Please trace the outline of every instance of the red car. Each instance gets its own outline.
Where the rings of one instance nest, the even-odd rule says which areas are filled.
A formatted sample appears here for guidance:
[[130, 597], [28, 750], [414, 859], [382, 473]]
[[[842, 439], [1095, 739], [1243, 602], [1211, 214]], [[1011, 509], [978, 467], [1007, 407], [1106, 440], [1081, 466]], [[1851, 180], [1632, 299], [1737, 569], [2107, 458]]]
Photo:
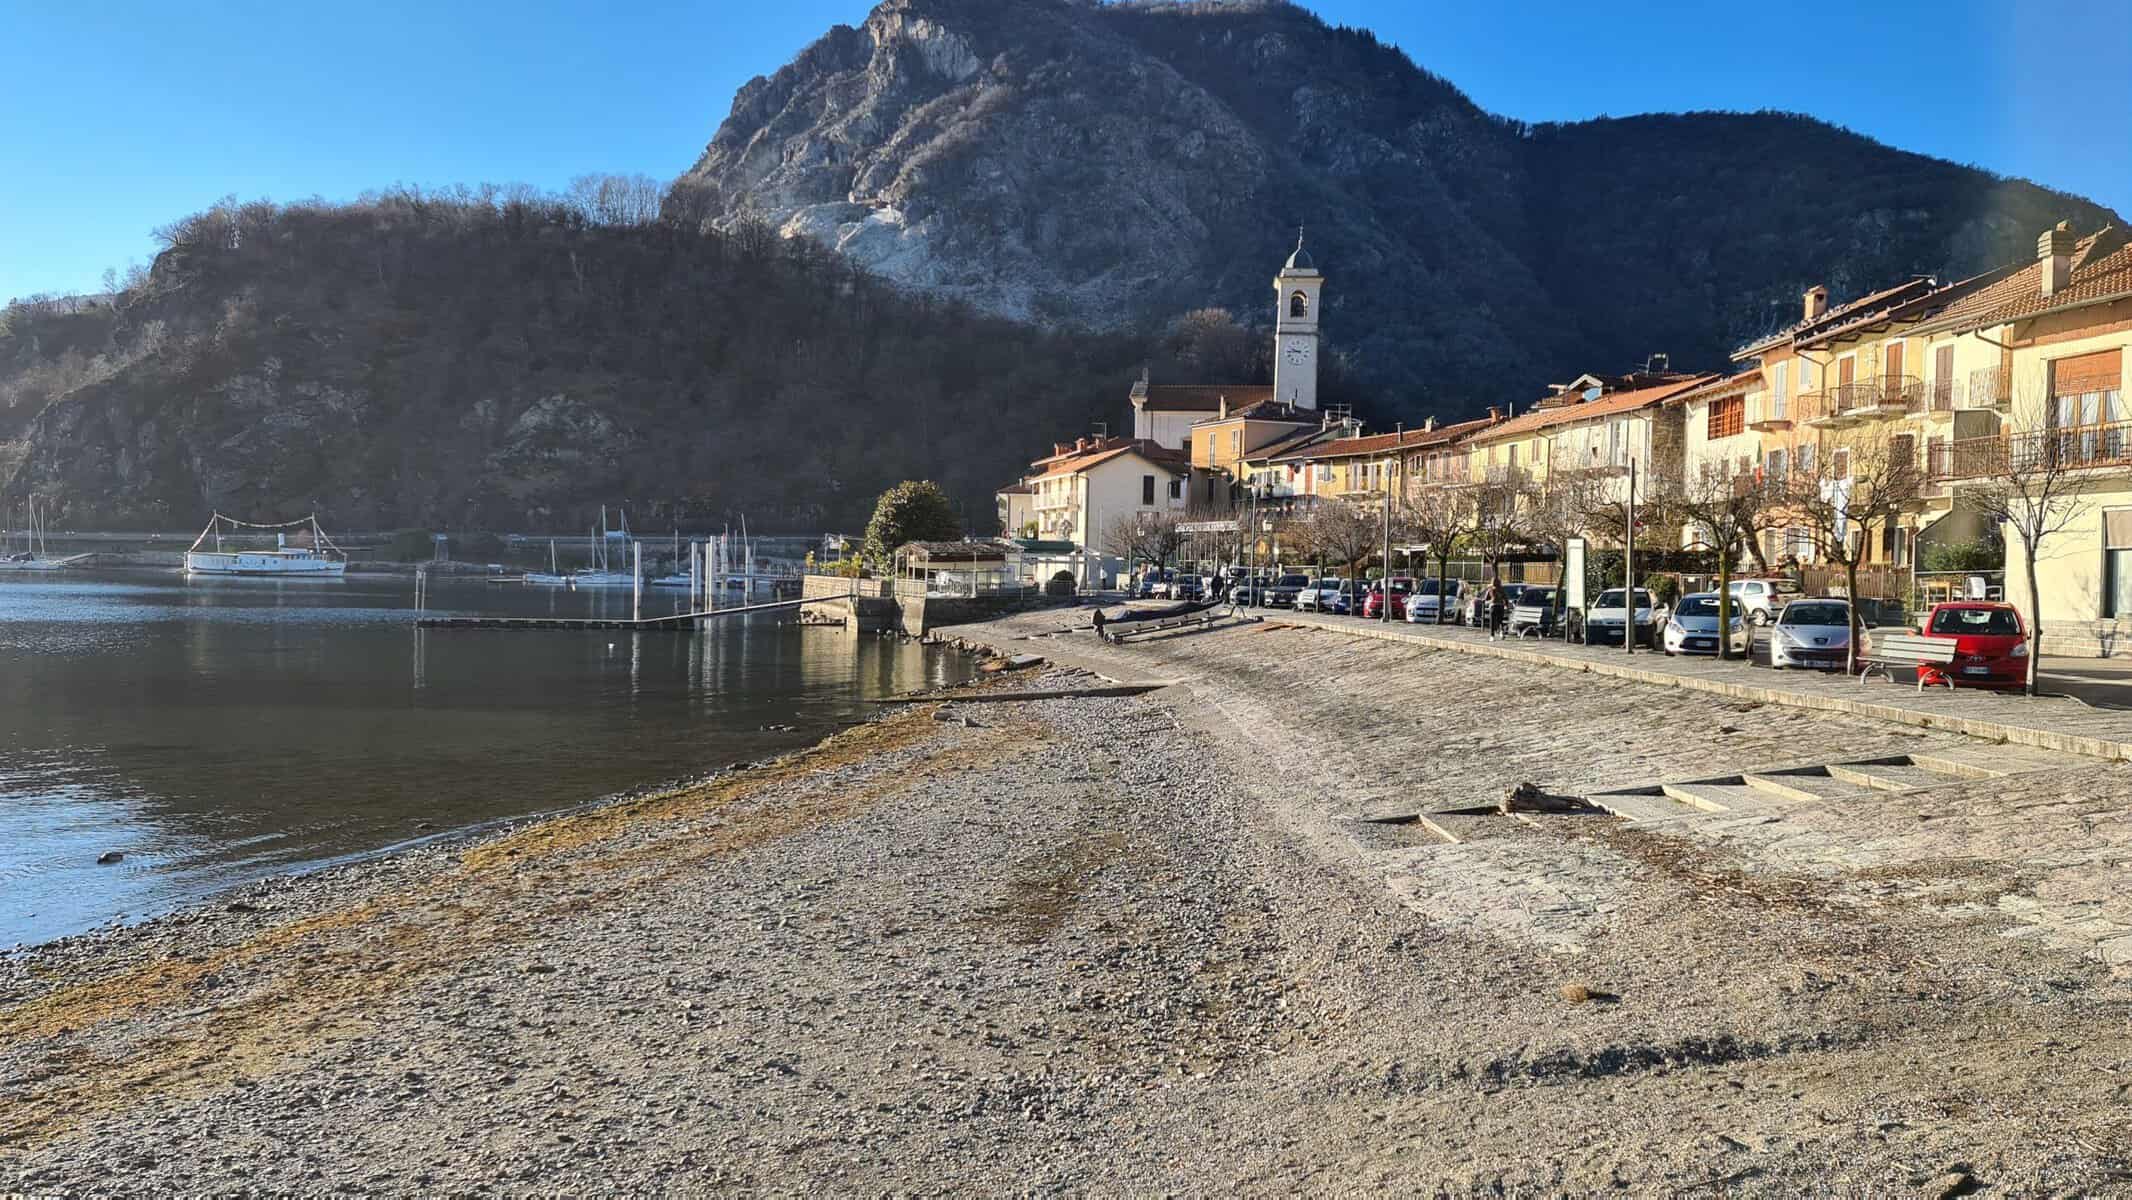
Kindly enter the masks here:
[[1920, 626], [1924, 636], [1953, 639], [1956, 643], [1955, 659], [1943, 671], [1930, 667], [1919, 668], [1929, 685], [1950, 677], [1957, 683], [2022, 686], [2026, 682], [2028, 651], [2023, 623], [2017, 609], [2010, 604], [1976, 601], [1961, 601], [1935, 604]]
[[[1395, 577], [1390, 582], [1391, 620], [1403, 621], [1405, 616], [1405, 601], [1413, 586], [1411, 578]], [[1373, 586], [1364, 599], [1363, 616], [1367, 619], [1380, 619], [1385, 601], [1385, 592], [1383, 586]]]

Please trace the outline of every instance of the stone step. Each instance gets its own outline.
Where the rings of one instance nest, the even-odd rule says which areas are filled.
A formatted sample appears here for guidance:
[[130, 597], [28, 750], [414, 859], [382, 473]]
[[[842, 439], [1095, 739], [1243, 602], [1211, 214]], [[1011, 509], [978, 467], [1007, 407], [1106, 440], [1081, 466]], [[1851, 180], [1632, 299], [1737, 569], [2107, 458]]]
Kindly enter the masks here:
[[1664, 783], [1661, 787], [1667, 796], [1705, 812], [1746, 814], [1773, 811], [1782, 807], [1769, 793], [1740, 783], [1711, 782]]
[[1743, 775], [1742, 781], [1748, 788], [1787, 800], [1808, 803], [1858, 796], [1866, 790], [1862, 785], [1852, 783], [1818, 772], [1789, 771], [1785, 772], [1750, 773]]
[[1699, 815], [1701, 810], [1688, 807], [1663, 795], [1640, 792], [1608, 792], [1586, 795], [1586, 800], [1625, 820], [1638, 824], [1660, 822], [1677, 821]]
[[1963, 777], [1915, 765], [1860, 763], [1832, 763], [1827, 767], [1831, 777], [1866, 788], [1895, 791], [1939, 786], [1960, 781]]
[[1912, 764], [1940, 773], [1965, 779], [1989, 779], [2074, 765], [2067, 758], [2011, 746], [1986, 746], [1964, 745], [1910, 753]]

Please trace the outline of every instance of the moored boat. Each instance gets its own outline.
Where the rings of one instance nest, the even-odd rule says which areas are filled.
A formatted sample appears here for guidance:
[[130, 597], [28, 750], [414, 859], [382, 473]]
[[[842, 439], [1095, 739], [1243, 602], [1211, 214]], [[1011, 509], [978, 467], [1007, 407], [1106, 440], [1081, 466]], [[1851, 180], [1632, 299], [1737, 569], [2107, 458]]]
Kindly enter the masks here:
[[[315, 514], [297, 521], [274, 524], [262, 524], [239, 521], [217, 512], [186, 554], [185, 569], [188, 574], [275, 577], [340, 578], [346, 571], [346, 555], [319, 528]], [[228, 526], [233, 536], [238, 529], [274, 531], [276, 543], [273, 549], [224, 548], [224, 527]], [[308, 531], [308, 544], [290, 545], [289, 530]], [[203, 548], [212, 540], [212, 548]]]

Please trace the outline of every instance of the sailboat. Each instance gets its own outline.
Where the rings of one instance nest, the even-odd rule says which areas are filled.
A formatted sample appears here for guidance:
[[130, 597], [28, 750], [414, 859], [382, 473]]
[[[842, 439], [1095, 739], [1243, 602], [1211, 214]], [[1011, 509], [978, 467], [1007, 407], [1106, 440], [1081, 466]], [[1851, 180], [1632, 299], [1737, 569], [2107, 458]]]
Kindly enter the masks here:
[[27, 501], [27, 527], [24, 532], [21, 551], [14, 550], [12, 536], [0, 551], [0, 570], [13, 571], [51, 571], [62, 570], [89, 557], [85, 554], [57, 559], [50, 557], [45, 541], [45, 530], [39, 519], [36, 498], [33, 494]]
[[[678, 529], [674, 529], [671, 537], [670, 560], [675, 569], [667, 573], [645, 580], [648, 587], [685, 589], [693, 588], [696, 583], [695, 576], [687, 570], [680, 569], [683, 561]], [[694, 546], [691, 542], [690, 551], [693, 559]]]
[[[320, 530], [315, 514], [296, 521], [273, 524], [260, 524], [241, 521], [216, 513], [185, 555], [185, 569], [187, 574], [342, 578], [347, 566], [345, 553]], [[235, 529], [276, 530], [276, 548], [269, 550], [222, 549], [223, 526]], [[290, 546], [287, 530], [308, 528], [309, 546]], [[212, 537], [213, 549], [201, 549]]]
[[591, 542], [596, 564], [581, 570], [572, 575], [572, 586], [578, 588], [626, 588], [635, 586], [635, 578], [631, 572], [612, 570], [609, 554], [609, 546], [618, 540], [626, 550], [629, 543], [626, 512], [622, 514], [620, 529], [609, 529], [607, 523], [607, 509], [603, 504], [600, 525], [594, 532]]
[[550, 543], [551, 560], [550, 571], [546, 573], [528, 572], [523, 577], [524, 583], [530, 586], [563, 587], [571, 587], [571, 576], [561, 573], [557, 564], [557, 549], [555, 540], [551, 538]]

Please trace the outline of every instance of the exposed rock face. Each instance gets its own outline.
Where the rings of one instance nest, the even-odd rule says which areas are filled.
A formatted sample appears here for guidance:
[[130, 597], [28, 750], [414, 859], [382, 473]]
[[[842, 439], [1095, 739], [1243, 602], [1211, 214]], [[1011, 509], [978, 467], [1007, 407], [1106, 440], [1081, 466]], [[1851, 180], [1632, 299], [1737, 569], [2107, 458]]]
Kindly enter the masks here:
[[1490, 399], [1524, 400], [1546, 380], [1584, 369], [1619, 369], [1661, 350], [1681, 365], [1714, 366], [1728, 347], [1791, 317], [1802, 288], [1821, 281], [1852, 292], [1916, 272], [1965, 273], [2026, 254], [2037, 230], [2069, 215], [2089, 226], [2109, 215], [2083, 201], [1890, 149], [1806, 118], [1700, 113], [1534, 128], [1496, 118], [1366, 33], [1333, 29], [1288, 3], [1105, 4], [1074, 0], [885, 0], [859, 29], [838, 27], [773, 76], [749, 83], [686, 181], [700, 187], [723, 225], [760, 218], [787, 236], [808, 236], [905, 285], [948, 294], [1016, 318], [1141, 328], [1212, 300], [1257, 318], [1298, 222], [1330, 279], [1327, 331], [1392, 403], [1382, 417], [1465, 412]]

